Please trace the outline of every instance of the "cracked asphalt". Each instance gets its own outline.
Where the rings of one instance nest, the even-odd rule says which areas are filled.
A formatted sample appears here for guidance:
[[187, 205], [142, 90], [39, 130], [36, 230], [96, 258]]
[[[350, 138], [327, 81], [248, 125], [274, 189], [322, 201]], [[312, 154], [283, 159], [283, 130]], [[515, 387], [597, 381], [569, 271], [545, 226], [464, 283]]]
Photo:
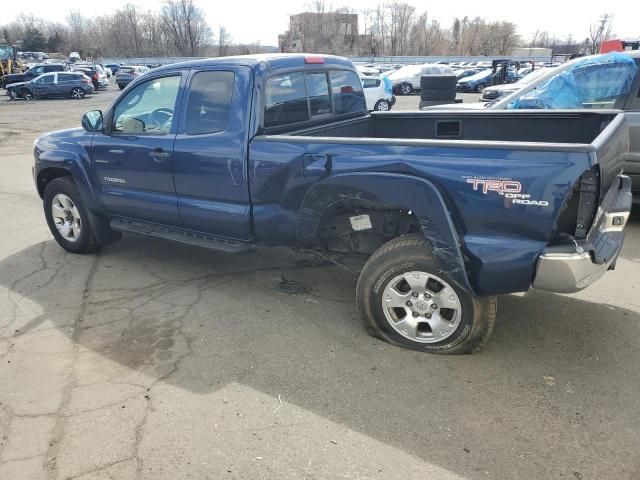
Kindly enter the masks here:
[[[45, 479], [469, 479], [640, 479], [640, 348], [640, 212], [634, 212], [617, 270], [578, 295], [556, 295], [537, 291], [499, 298], [496, 329], [484, 351], [473, 356], [443, 357], [403, 350], [368, 337], [359, 323], [354, 302], [355, 276], [323, 259], [283, 249], [263, 250], [232, 256], [132, 235], [92, 256], [66, 255], [50, 237], [31, 177], [33, 140], [43, 131], [78, 126], [81, 112], [106, 106], [118, 91], [113, 88], [81, 101], [52, 100], [29, 103], [0, 100], [0, 195], [3, 224], [0, 235], [0, 480]], [[416, 107], [418, 97], [399, 98], [397, 108]], [[301, 286], [302, 292], [282, 287], [283, 283]]]

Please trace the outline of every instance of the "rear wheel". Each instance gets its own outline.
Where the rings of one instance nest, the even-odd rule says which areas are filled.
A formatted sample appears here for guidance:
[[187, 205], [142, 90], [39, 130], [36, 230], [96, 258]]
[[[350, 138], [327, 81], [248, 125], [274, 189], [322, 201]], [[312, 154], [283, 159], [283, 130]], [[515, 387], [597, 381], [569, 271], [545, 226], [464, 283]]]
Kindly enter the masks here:
[[492, 331], [496, 313], [496, 297], [478, 298], [459, 287], [440, 269], [430, 252], [428, 243], [422, 234], [411, 234], [389, 241], [373, 254], [361, 272], [357, 286], [357, 299], [360, 316], [368, 332], [373, 336], [399, 346], [421, 351], [444, 354], [472, 353], [478, 351], [487, 341]]
[[70, 98], [75, 99], [80, 99], [84, 98], [85, 94], [84, 90], [79, 87], [75, 87], [71, 90], [70, 94]]
[[43, 197], [43, 204], [46, 219], [51, 232], [59, 245], [64, 249], [73, 253], [90, 253], [96, 251], [99, 247], [79, 192], [73, 181], [70, 177], [60, 177], [51, 181], [45, 189]]

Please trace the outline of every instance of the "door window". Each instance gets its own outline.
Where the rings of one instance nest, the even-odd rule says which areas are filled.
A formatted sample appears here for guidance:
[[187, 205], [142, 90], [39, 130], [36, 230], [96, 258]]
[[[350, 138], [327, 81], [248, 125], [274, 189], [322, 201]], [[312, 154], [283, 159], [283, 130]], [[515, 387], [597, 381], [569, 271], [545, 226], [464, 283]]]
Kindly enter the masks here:
[[186, 107], [185, 132], [190, 135], [195, 135], [219, 132], [227, 129], [230, 114], [234, 82], [234, 73], [226, 71], [209, 71], [207, 72], [199, 72], [194, 75], [189, 90], [189, 94]]
[[139, 84], [130, 91], [119, 101], [114, 110], [112, 129], [113, 133], [140, 134], [166, 134], [170, 132], [173, 124], [174, 110], [180, 84], [180, 75], [158, 78]]
[[54, 82], [54, 75], [56, 74], [50, 74], [48, 75], [43, 75], [36, 79], [34, 83], [41, 84], [53, 84]]
[[366, 112], [366, 105], [362, 86], [359, 78], [353, 71], [330, 70], [331, 91], [334, 105], [334, 113], [338, 115], [361, 112]]

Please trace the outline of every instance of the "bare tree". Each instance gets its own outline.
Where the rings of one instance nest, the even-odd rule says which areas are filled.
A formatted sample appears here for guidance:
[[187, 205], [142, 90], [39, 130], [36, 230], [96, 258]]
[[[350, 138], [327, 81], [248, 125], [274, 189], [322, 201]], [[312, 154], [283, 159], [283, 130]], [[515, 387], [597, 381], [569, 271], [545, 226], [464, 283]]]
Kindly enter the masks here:
[[599, 18], [597, 22], [591, 24], [589, 28], [589, 35], [588, 39], [589, 43], [590, 53], [593, 54], [599, 53], [602, 42], [613, 37], [612, 28], [613, 15], [609, 13], [604, 13]]
[[181, 56], [195, 56], [200, 53], [204, 46], [209, 43], [212, 37], [211, 30], [206, 21], [204, 13], [200, 8], [196, 6], [193, 0], [166, 0], [163, 5], [161, 14], [165, 31], [174, 46]]
[[219, 26], [218, 43], [218, 56], [225, 56], [229, 55], [229, 47], [232, 41], [231, 35], [224, 26]]

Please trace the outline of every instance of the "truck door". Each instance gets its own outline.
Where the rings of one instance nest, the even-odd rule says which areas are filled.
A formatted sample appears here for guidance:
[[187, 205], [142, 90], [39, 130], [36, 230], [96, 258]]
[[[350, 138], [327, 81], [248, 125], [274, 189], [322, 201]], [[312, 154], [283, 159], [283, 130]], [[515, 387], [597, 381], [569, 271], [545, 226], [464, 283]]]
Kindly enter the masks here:
[[206, 233], [239, 239], [248, 239], [252, 236], [250, 202], [246, 159], [247, 151], [247, 130], [252, 93], [252, 77], [250, 68], [239, 66], [220, 66], [222, 67], [194, 70], [191, 74], [185, 96], [180, 128], [175, 141], [173, 167], [179, 214], [185, 227]]
[[179, 111], [179, 97], [182, 75], [178, 72], [155, 76], [137, 85], [120, 98], [111, 111], [105, 117], [106, 127], [104, 133], [96, 133], [93, 140], [91, 154], [93, 167], [96, 172], [100, 199], [105, 208], [112, 216], [119, 216], [174, 226], [179, 224], [176, 195], [173, 180], [173, 147], [178, 120], [174, 116], [174, 111]]

